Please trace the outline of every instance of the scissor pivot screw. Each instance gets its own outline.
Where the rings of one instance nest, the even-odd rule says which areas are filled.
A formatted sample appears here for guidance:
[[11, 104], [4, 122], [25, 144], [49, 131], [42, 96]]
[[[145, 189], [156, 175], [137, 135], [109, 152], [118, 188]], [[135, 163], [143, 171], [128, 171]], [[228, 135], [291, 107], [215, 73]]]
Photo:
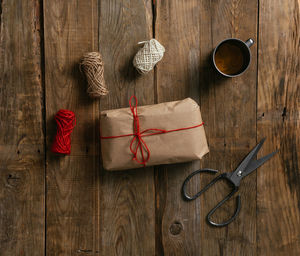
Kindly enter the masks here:
[[238, 177], [242, 176], [242, 171], [239, 171], [237, 174], [237, 176], [240, 176]]

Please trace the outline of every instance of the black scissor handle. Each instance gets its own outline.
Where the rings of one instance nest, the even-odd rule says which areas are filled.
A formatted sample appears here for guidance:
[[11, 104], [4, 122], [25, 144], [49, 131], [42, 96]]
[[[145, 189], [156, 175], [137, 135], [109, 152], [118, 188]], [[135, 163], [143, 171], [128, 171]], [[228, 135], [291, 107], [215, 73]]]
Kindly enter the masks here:
[[220, 207], [227, 201], [237, 192], [238, 188], [239, 187], [235, 187], [225, 198], [221, 201], [208, 213], [206, 218], [209, 224], [216, 227], [223, 227], [229, 224], [233, 221], [235, 220], [239, 213], [241, 208], [241, 201], [240, 196], [239, 194], [236, 198], [236, 206], [237, 204], [234, 214], [228, 220], [222, 223], [217, 223], [211, 220], [211, 217], [218, 208]]
[[[203, 172], [212, 174], [216, 174], [218, 171], [219, 170], [209, 169], [200, 169], [190, 174], [184, 181], [182, 187], [182, 195], [185, 200], [190, 201], [194, 200], [195, 199], [201, 195], [203, 193], [217, 181], [216, 177], [214, 180], [213, 180], [206, 186], [201, 190], [193, 196], [189, 196], [186, 191], [186, 188], [188, 183], [191, 179], [194, 176], [198, 174]], [[219, 177], [218, 175], [217, 179]]]
[[184, 199], [188, 201], [192, 201], [198, 197], [207, 190], [213, 185], [217, 182], [222, 179], [224, 179], [229, 182], [230, 185], [232, 185], [232, 191], [209, 212], [207, 216], [207, 220], [210, 225], [217, 227], [223, 227], [231, 223], [238, 215], [240, 211], [241, 207], [241, 200], [239, 194], [237, 197], [237, 205], [234, 213], [233, 216], [226, 221], [222, 223], [217, 223], [211, 220], [211, 217], [218, 208], [220, 207], [227, 201], [237, 192], [238, 188], [238, 187], [234, 185], [228, 177], [226, 173], [224, 173], [220, 175], [215, 178], [201, 190], [193, 196], [189, 196], [186, 191], [186, 189], [187, 185], [191, 178], [197, 174], [202, 173], [202, 172], [214, 174], [218, 172], [217, 170], [209, 169], [201, 169], [192, 173], [187, 177], [183, 183], [182, 190], [182, 194]]

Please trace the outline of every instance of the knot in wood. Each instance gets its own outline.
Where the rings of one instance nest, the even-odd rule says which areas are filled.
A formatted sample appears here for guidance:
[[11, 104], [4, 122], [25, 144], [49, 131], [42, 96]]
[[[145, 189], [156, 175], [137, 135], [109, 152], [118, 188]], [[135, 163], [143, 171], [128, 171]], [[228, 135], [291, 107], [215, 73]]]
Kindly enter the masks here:
[[171, 234], [174, 235], [179, 235], [183, 229], [183, 227], [181, 223], [177, 221], [176, 221], [170, 226], [170, 230], [169, 228]]

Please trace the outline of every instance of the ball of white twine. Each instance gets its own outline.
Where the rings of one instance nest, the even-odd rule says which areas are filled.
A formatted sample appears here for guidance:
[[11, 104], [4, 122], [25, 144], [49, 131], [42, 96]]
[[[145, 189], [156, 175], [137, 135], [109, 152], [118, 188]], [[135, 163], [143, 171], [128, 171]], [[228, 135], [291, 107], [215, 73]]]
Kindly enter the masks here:
[[152, 70], [157, 63], [162, 59], [165, 51], [165, 49], [157, 40], [153, 39], [152, 39], [148, 41], [139, 42], [138, 44], [144, 44], [144, 45], [137, 53], [134, 58], [133, 63], [134, 67], [138, 70], [139, 73], [144, 74], [145, 74]]

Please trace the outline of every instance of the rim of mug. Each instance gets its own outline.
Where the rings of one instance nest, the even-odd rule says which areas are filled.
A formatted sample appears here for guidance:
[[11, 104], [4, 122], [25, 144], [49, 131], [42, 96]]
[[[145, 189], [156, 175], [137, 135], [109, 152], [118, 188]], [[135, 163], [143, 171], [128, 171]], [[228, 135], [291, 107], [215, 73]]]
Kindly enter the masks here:
[[[245, 42], [240, 39], [236, 38], [229, 38], [222, 40], [215, 48], [213, 52], [213, 62], [214, 66], [219, 73], [226, 77], [232, 78], [235, 77], [242, 75], [249, 67], [251, 62], [252, 57], [251, 55], [251, 51], [249, 47]], [[227, 41], [231, 41], [229, 40], [233, 40], [241, 42], [241, 43], [247, 47], [249, 54], [249, 60], [248, 64], [245, 69], [241, 72], [237, 74], [233, 75], [230, 75], [222, 72], [217, 66], [215, 62], [215, 54], [220, 45]]]

